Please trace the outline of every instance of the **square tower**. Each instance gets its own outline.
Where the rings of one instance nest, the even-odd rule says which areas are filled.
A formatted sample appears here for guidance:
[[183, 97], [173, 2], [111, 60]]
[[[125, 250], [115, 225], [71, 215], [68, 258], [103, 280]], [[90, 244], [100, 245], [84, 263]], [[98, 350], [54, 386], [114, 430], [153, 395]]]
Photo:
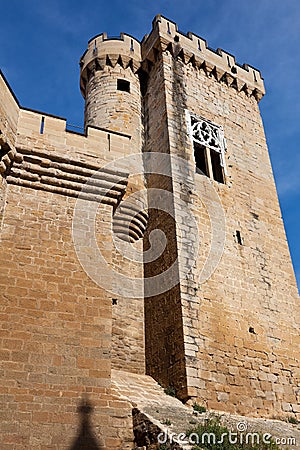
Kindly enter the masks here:
[[[283, 224], [261, 118], [258, 103], [265, 92], [263, 80], [259, 71], [250, 66], [237, 64], [234, 57], [220, 49], [212, 51], [204, 40], [192, 33], [185, 35], [179, 32], [176, 24], [158, 15], [154, 20], [152, 32], [142, 40], [142, 66], [147, 75], [144, 88], [145, 152], [158, 152], [168, 155], [170, 166], [170, 178], [148, 174], [149, 197], [152, 188], [165, 189], [172, 193], [173, 218], [166, 218], [164, 213], [149, 210], [148, 234], [157, 227], [163, 229], [170, 242], [162, 267], [176, 262], [178, 283], [170, 291], [145, 298], [146, 364], [148, 373], [166, 386], [172, 385], [182, 400], [194, 399], [212, 409], [252, 415], [269, 416], [286, 412], [299, 412], [297, 393], [299, 382], [299, 298]], [[145, 277], [151, 277], [158, 274], [157, 262], [145, 264]]]

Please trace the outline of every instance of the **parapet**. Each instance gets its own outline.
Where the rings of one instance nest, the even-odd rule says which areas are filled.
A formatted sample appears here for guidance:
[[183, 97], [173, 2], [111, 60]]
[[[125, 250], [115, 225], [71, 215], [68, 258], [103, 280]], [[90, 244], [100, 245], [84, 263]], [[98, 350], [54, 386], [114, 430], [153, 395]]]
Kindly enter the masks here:
[[106, 33], [101, 34], [96, 36], [88, 41], [88, 48], [81, 58], [80, 61], [81, 72], [80, 81], [80, 86], [82, 94], [85, 98], [85, 89], [86, 83], [89, 77], [89, 73], [95, 70], [102, 70], [105, 65], [115, 67], [116, 64], [120, 64], [124, 68], [130, 67], [135, 72], [140, 68], [141, 58], [141, 46], [138, 40], [129, 35], [122, 33], [116, 38], [108, 38]]
[[141, 66], [145, 70], [155, 59], [157, 52], [169, 51], [176, 57], [181, 58], [184, 63], [191, 63], [195, 66], [204, 70], [208, 76], [214, 76], [218, 81], [222, 81], [238, 91], [244, 91], [247, 95], [255, 97], [258, 102], [265, 93], [264, 83], [260, 71], [249, 65], [237, 63], [233, 55], [219, 48], [215, 51], [209, 47], [206, 40], [191, 32], [185, 34], [179, 31], [177, 24], [158, 14], [153, 20], [151, 33], [145, 36], [141, 42], [129, 35], [122, 33], [116, 38], [108, 38], [105, 32], [91, 39], [88, 44], [88, 48], [81, 58], [80, 63], [81, 68], [80, 87], [84, 98], [86, 84], [90, 74], [95, 70], [102, 70], [106, 64], [113, 67], [118, 63], [124, 68], [130, 67], [135, 74]]
[[19, 116], [19, 104], [4, 76], [0, 70], [0, 174], [8, 172], [13, 163], [16, 158], [16, 152], [15, 145]]
[[221, 49], [214, 50], [208, 47], [206, 40], [190, 32], [184, 34], [178, 30], [177, 24], [158, 14], [152, 22], [152, 29], [149, 35], [144, 36], [141, 44], [142, 50], [142, 57], [144, 64], [148, 61], [151, 63], [155, 58], [156, 51], [170, 51], [173, 55], [182, 59], [184, 63], [191, 63], [197, 67], [204, 69], [207, 75], [213, 75], [219, 81], [223, 81], [234, 88], [239, 91], [243, 90], [247, 95], [255, 97], [259, 101], [265, 93], [264, 83], [260, 71], [246, 64], [241, 65], [237, 63], [234, 56]]

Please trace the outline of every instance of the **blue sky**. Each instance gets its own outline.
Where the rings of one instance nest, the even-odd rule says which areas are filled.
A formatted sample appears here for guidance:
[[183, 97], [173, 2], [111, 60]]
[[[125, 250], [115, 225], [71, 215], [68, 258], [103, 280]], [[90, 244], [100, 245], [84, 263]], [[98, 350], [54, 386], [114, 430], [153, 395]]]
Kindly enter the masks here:
[[150, 31], [153, 17], [160, 13], [176, 22], [182, 32], [191, 31], [206, 39], [211, 48], [220, 47], [236, 56], [238, 63], [248, 63], [260, 69], [265, 80], [267, 94], [260, 103], [281, 206], [297, 278], [300, 286], [300, 252], [298, 236], [300, 217], [299, 199], [300, 179], [299, 175], [300, 165], [300, 87], [300, 4], [299, 0], [212, 0], [152, 1], [122, 0], [97, 1], [59, 0], [47, 1], [3, 0], [1, 5], [0, 50], [0, 66], [22, 106], [29, 107], [64, 117], [72, 124], [83, 125], [83, 101], [79, 89], [79, 58], [86, 48], [87, 41], [95, 35], [105, 31], [112, 37], [123, 31], [140, 39]]

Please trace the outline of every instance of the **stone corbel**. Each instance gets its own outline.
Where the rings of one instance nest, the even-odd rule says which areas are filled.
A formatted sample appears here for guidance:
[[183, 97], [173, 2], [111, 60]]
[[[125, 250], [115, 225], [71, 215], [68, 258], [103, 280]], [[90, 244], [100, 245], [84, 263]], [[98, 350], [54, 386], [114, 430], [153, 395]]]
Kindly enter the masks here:
[[18, 154], [15, 148], [10, 148], [10, 146], [6, 143], [0, 140], [0, 174], [3, 176], [9, 172], [12, 166], [14, 161], [22, 162], [22, 156]]

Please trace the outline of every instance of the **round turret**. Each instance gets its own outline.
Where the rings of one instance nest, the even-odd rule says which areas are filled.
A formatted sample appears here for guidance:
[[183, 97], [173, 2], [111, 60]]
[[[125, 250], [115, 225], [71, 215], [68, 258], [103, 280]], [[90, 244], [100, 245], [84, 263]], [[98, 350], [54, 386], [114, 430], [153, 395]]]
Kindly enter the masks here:
[[140, 43], [129, 35], [121, 34], [119, 38], [107, 38], [106, 34], [102, 34], [89, 41], [87, 50], [82, 57], [80, 63], [81, 68], [80, 81], [80, 86], [82, 94], [85, 99], [85, 126], [95, 126], [131, 135], [133, 144], [140, 145], [141, 127], [141, 98], [139, 78], [137, 72], [140, 67], [141, 55]]

